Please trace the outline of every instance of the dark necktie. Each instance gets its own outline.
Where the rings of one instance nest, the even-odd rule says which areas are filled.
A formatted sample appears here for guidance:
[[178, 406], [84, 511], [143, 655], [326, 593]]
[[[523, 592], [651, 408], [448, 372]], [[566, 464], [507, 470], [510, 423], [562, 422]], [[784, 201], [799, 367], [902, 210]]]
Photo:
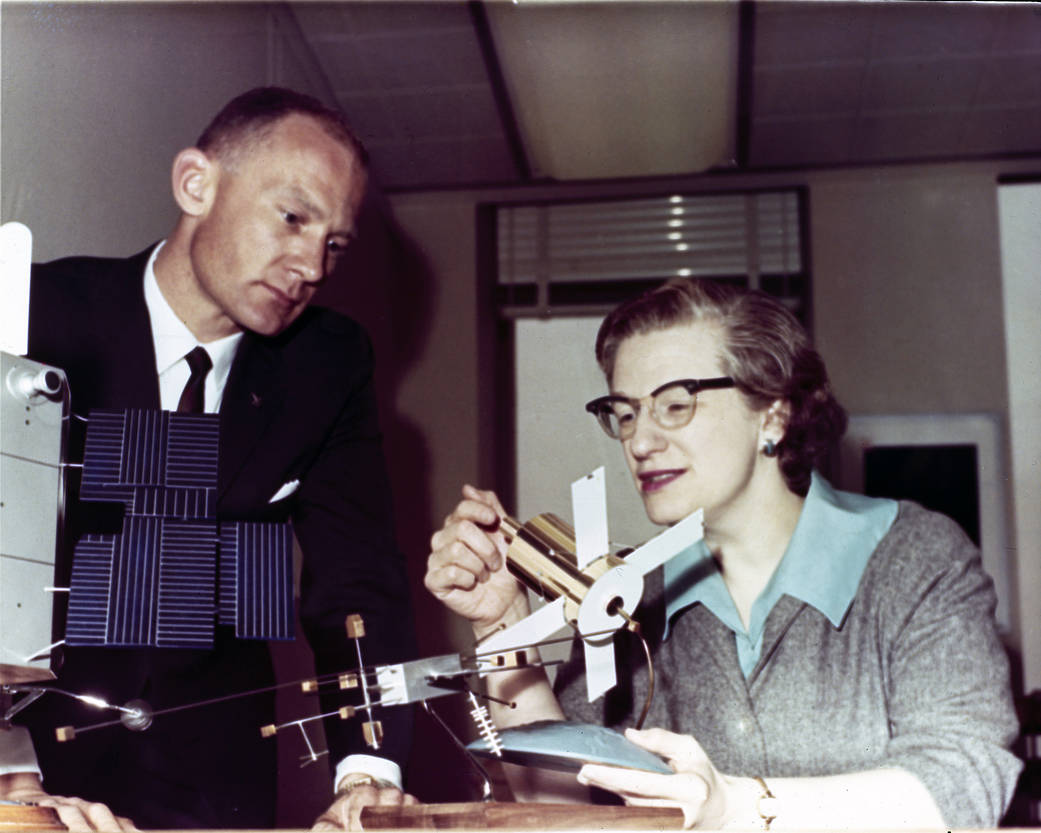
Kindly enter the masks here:
[[184, 357], [190, 367], [190, 376], [184, 388], [178, 403], [177, 411], [184, 413], [204, 413], [204, 397], [206, 376], [212, 367], [212, 361], [204, 348], [197, 346]]

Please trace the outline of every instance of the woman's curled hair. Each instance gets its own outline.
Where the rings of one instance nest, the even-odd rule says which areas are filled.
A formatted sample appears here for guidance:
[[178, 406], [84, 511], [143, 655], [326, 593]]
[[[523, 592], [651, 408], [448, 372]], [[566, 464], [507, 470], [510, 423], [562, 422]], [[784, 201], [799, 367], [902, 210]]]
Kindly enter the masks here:
[[803, 326], [781, 302], [761, 291], [744, 289], [719, 281], [685, 278], [672, 280], [617, 307], [603, 320], [596, 341], [596, 358], [610, 385], [618, 348], [628, 337], [698, 322], [717, 322], [725, 334], [720, 359], [725, 374], [734, 378], [738, 389], [754, 410], [763, 410], [779, 399], [791, 407], [787, 430], [778, 447], [778, 464], [790, 490], [804, 496], [809, 488], [811, 471], [821, 465], [844, 432], [847, 424], [846, 412], [833, 396], [823, 360], [813, 347]]

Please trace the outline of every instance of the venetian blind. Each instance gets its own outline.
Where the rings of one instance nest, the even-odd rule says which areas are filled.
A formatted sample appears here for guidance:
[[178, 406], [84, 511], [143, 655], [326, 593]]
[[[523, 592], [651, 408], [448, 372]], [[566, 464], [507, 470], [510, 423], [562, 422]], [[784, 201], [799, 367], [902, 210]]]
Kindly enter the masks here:
[[696, 276], [723, 279], [770, 291], [799, 308], [805, 288], [800, 219], [800, 191], [794, 189], [749, 193], [670, 195], [618, 200], [498, 206], [496, 215], [499, 308], [508, 316], [598, 313], [645, 287], [674, 276]]

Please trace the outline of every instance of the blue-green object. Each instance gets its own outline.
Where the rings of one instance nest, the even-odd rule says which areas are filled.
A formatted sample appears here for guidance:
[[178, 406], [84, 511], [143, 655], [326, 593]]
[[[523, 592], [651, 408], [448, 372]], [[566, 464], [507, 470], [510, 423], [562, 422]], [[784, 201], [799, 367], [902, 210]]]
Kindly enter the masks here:
[[[563, 771], [576, 772], [586, 763], [603, 764], [668, 774], [672, 773], [671, 769], [660, 757], [630, 742], [619, 732], [594, 724], [566, 721], [539, 721], [499, 732], [503, 753], [501, 759], [505, 762]], [[466, 748], [473, 754], [488, 758], [497, 758], [485, 739], [481, 738], [470, 743]]]

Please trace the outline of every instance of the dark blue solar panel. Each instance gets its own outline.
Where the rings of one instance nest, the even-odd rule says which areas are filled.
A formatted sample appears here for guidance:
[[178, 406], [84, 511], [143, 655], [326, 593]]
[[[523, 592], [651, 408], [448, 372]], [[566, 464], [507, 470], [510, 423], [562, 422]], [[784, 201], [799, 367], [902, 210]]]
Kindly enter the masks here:
[[[124, 422], [123, 456], [119, 483], [125, 485], [163, 485], [166, 456], [168, 413], [161, 411], [147, 411], [134, 409], [125, 411]], [[89, 418], [93, 422], [93, 413]], [[90, 428], [88, 421], [88, 436]]]
[[225, 556], [223, 549], [226, 545], [235, 547], [235, 603], [234, 608], [236, 635], [241, 638], [289, 640], [293, 638], [294, 630], [292, 532], [289, 524], [239, 522], [234, 524], [222, 524], [222, 562]]
[[154, 645], [155, 631], [156, 591], [158, 580], [159, 547], [162, 528], [162, 519], [127, 517], [121, 534], [117, 535], [113, 562], [108, 617], [107, 644], [119, 646]]
[[126, 505], [123, 530], [115, 535], [87, 535], [75, 546], [66, 641], [71, 645], [102, 645], [206, 648], [212, 645], [216, 622], [235, 626], [238, 637], [261, 639], [292, 639], [294, 630], [292, 534], [289, 524], [215, 522], [219, 435], [219, 416], [129, 410], [91, 412], [88, 422], [81, 499], [89, 501], [115, 501]]
[[91, 411], [88, 423], [80, 498], [89, 501], [116, 501], [124, 503], [131, 514], [161, 517], [198, 518], [214, 517], [218, 466], [219, 416], [211, 414], [189, 414], [131, 409], [126, 411]]
[[103, 645], [107, 643], [108, 627], [108, 610], [112, 567], [117, 536], [84, 536], [75, 545], [65, 639], [68, 645]]
[[213, 644], [216, 585], [216, 523], [127, 516], [121, 534], [85, 537], [75, 549], [66, 640], [70, 645], [146, 646], [206, 648]]
[[237, 592], [239, 524], [226, 522], [220, 525], [218, 562], [219, 577], [218, 614], [218, 624], [233, 626], [237, 623]]
[[80, 493], [80, 500], [132, 502], [133, 494], [131, 490], [121, 490], [114, 488], [121, 484], [125, 416], [124, 412], [92, 411], [89, 418], [85, 444], [83, 472]]
[[219, 433], [219, 417], [214, 414], [187, 414], [163, 412], [169, 419], [169, 433], [165, 459], [165, 484], [169, 487], [182, 487], [204, 489], [215, 489], [217, 485]]
[[216, 494], [214, 489], [189, 489], [139, 486], [141, 487], [124, 487], [131, 490], [131, 498], [128, 504], [128, 513], [140, 516], [149, 516], [185, 519], [213, 519], [216, 514]]
[[159, 647], [192, 647], [205, 648], [212, 645], [214, 636], [217, 580], [216, 562], [217, 526], [212, 522], [192, 522], [165, 520], [163, 526], [160, 554], [160, 573], [158, 585], [158, 601], [155, 645]]

